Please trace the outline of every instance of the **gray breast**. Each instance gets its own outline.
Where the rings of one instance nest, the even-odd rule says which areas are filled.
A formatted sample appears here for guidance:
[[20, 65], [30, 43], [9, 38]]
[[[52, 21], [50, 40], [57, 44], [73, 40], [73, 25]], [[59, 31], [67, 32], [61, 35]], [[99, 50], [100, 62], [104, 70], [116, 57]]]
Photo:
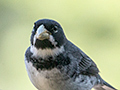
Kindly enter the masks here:
[[63, 72], [62, 73], [56, 68], [52, 68], [54, 69], [47, 71], [49, 70], [36, 70], [35, 66], [34, 68], [31, 62], [27, 63], [29, 62], [25, 61], [26, 65], [26, 67], [29, 77], [31, 81], [38, 90], [91, 90], [91, 89], [94, 85], [96, 81], [96, 77], [93, 76], [79, 75], [75, 78], [71, 78], [66, 74]]
[[54, 69], [47, 71], [49, 70], [45, 70], [39, 71], [41, 70], [36, 70], [35, 67], [33, 67], [31, 62], [27, 63], [29, 62], [25, 61], [26, 65], [26, 67], [29, 77], [31, 81], [37, 89], [42, 90], [70, 90], [71, 85], [70, 87], [70, 85], [71, 79], [68, 79], [68, 77], [60, 72], [57, 68], [52, 68]]

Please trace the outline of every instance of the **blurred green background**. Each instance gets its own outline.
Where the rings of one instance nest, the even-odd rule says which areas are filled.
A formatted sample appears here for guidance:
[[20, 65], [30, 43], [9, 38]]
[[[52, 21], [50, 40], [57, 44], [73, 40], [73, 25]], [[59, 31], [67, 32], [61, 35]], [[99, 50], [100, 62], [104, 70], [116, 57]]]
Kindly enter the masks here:
[[118, 89], [120, 89], [120, 1], [118, 0], [63, 0], [28, 0], [0, 0], [0, 90], [35, 90], [37, 89], [33, 86], [28, 77], [25, 69], [24, 58], [24, 53], [27, 48], [30, 44], [30, 36], [34, 22], [39, 19], [46, 18], [57, 20], [63, 27], [65, 33], [68, 39], [70, 40], [79, 47], [91, 57], [96, 63], [100, 71], [101, 76], [108, 82]]

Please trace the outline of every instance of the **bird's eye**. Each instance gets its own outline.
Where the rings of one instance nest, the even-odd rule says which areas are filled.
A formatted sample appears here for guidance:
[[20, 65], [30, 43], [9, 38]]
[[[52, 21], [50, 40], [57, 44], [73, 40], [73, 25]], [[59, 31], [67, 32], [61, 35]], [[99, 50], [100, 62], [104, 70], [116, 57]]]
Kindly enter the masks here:
[[56, 33], [58, 32], [58, 27], [56, 26], [55, 25], [52, 29], [53, 32]]

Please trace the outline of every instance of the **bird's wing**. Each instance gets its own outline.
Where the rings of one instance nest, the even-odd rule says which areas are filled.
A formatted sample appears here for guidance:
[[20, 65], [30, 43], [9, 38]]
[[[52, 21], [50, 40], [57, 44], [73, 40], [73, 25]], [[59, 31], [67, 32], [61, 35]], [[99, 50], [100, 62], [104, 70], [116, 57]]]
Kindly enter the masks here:
[[82, 56], [82, 57], [79, 61], [79, 68], [82, 74], [85, 74], [90, 75], [88, 74], [94, 75], [98, 74], [99, 71], [95, 63], [87, 56]]
[[66, 45], [67, 50], [65, 51], [68, 51], [69, 55], [70, 53], [69, 57], [73, 57], [74, 59], [75, 60], [76, 60], [79, 65], [80, 74], [81, 73], [87, 75], [97, 75], [99, 71], [96, 65], [92, 60], [92, 59], [88, 57], [85, 53], [76, 46], [69, 41], [68, 42]]
[[78, 65], [79, 69], [79, 73], [83, 74], [84, 75], [94, 75], [98, 78], [99, 78], [100, 81], [98, 82], [94, 88], [96, 90], [118, 90], [116, 89], [106, 82], [100, 77], [98, 73], [99, 73], [99, 71], [96, 65], [92, 60], [91, 58], [90, 58], [81, 50], [69, 41], [67, 41], [69, 42], [65, 45], [67, 50], [66, 50], [69, 55], [69, 58], [73, 60], [73, 62], [76, 61], [78, 61], [76, 62], [80, 65]]

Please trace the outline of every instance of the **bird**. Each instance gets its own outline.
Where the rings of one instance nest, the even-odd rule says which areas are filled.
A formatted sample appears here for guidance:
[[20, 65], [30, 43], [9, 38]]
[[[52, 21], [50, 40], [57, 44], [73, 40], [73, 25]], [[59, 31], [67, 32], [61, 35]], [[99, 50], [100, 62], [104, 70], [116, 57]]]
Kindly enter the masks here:
[[62, 27], [56, 20], [48, 19], [38, 19], [34, 24], [30, 39], [30, 45], [27, 49], [25, 53], [25, 57], [24, 59], [27, 72], [31, 82], [38, 90], [90, 90], [93, 88], [96, 90], [118, 90], [109, 84], [104, 80], [102, 78], [99, 74], [99, 70], [93, 60], [87, 55], [79, 48], [66, 38], [65, 34]]

